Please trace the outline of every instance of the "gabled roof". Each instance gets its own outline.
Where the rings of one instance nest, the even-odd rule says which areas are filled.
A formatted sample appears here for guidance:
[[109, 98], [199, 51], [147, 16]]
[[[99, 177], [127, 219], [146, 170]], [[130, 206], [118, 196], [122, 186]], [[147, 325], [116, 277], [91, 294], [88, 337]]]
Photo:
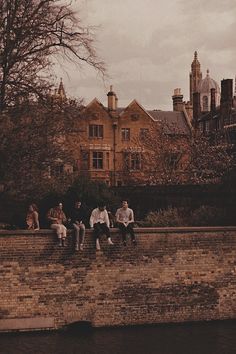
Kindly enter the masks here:
[[135, 99], [118, 115], [121, 116], [122, 116], [126, 110], [128, 110], [129, 107], [134, 104], [137, 104], [140, 109], [145, 113], [153, 120], [153, 118], [145, 108]]
[[187, 122], [183, 112], [175, 111], [171, 111], [151, 110], [153, 111], [148, 111], [149, 113], [152, 117], [154, 121], [166, 124], [167, 129], [167, 133], [171, 133], [188, 134], [190, 133], [190, 128]]
[[[115, 112], [118, 117], [122, 117], [131, 105], [135, 104], [154, 122], [159, 122], [165, 125], [166, 133], [171, 134], [171, 133], [178, 134], [189, 134], [191, 130], [189, 125], [184, 114], [184, 112], [172, 111], [151, 110], [147, 110], [135, 99], [131, 101], [127, 107], [121, 107], [117, 108]], [[85, 110], [89, 108], [94, 104], [99, 104], [104, 111], [109, 115], [109, 111], [96, 97], [83, 109]]]
[[98, 104], [101, 108], [102, 109], [108, 114], [108, 111], [106, 107], [95, 97], [89, 104], [84, 107], [83, 111], [85, 111], [90, 108], [95, 104]]

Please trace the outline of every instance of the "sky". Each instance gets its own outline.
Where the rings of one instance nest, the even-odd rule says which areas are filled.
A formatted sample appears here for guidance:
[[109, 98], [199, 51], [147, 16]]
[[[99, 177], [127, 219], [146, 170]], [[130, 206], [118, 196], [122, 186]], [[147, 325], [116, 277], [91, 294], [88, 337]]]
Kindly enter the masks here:
[[119, 107], [126, 107], [134, 98], [147, 109], [172, 110], [172, 95], [175, 88], [181, 88], [185, 101], [189, 100], [189, 74], [195, 50], [197, 51], [203, 77], [207, 76], [205, 70], [209, 69], [211, 77], [217, 81], [219, 85], [222, 79], [235, 78], [236, 70], [236, 0], [122, 0], [118, 1], [108, 0], [72, 0], [74, 7], [78, 12], [84, 24], [98, 26], [96, 32], [96, 47], [98, 55], [105, 61], [107, 70], [107, 77], [104, 81], [95, 70], [85, 65], [79, 68], [71, 63], [64, 63], [56, 67], [56, 74], [59, 82], [60, 76], [63, 80], [67, 95], [74, 97], [83, 97], [86, 105], [95, 97], [105, 105], [107, 104], [107, 93], [111, 84], [117, 95]]

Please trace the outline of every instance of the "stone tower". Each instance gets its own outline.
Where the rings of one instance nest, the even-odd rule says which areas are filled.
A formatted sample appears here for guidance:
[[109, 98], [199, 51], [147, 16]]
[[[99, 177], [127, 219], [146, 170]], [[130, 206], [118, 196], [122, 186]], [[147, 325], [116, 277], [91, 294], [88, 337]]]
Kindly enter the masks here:
[[190, 104], [193, 105], [193, 93], [196, 92], [197, 92], [199, 83], [202, 79], [202, 75], [200, 67], [200, 62], [198, 61], [197, 52], [196, 50], [194, 53], [194, 59], [191, 65], [191, 71], [189, 76], [190, 84]]

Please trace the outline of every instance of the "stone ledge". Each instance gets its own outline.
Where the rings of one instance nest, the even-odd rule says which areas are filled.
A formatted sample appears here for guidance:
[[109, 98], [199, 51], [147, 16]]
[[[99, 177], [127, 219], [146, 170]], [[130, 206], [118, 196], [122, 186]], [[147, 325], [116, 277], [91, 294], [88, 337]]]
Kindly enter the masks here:
[[[134, 229], [136, 233], [180, 233], [185, 232], [189, 233], [196, 232], [221, 232], [236, 231], [236, 226], [202, 226], [200, 227], [147, 227], [143, 228], [139, 227]], [[41, 229], [36, 231], [28, 230], [24, 230], [18, 229], [16, 230], [0, 230], [0, 236], [10, 235], [14, 236], [19, 235], [32, 235], [37, 236], [55, 234], [55, 230], [45, 229]], [[112, 234], [120, 233], [118, 228], [111, 228], [110, 230]], [[92, 229], [86, 229], [86, 233], [90, 234], [92, 233]], [[68, 234], [74, 233], [72, 229], [68, 229]]]

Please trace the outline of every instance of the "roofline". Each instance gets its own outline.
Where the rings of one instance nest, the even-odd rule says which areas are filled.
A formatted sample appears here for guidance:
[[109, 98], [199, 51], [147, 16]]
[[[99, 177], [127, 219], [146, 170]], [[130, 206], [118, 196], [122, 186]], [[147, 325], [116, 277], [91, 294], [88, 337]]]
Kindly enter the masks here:
[[135, 99], [133, 99], [128, 105], [119, 115], [121, 117], [128, 108], [130, 106], [134, 103], [136, 103], [149, 117], [155, 122], [154, 118], [150, 115], [146, 109]]

